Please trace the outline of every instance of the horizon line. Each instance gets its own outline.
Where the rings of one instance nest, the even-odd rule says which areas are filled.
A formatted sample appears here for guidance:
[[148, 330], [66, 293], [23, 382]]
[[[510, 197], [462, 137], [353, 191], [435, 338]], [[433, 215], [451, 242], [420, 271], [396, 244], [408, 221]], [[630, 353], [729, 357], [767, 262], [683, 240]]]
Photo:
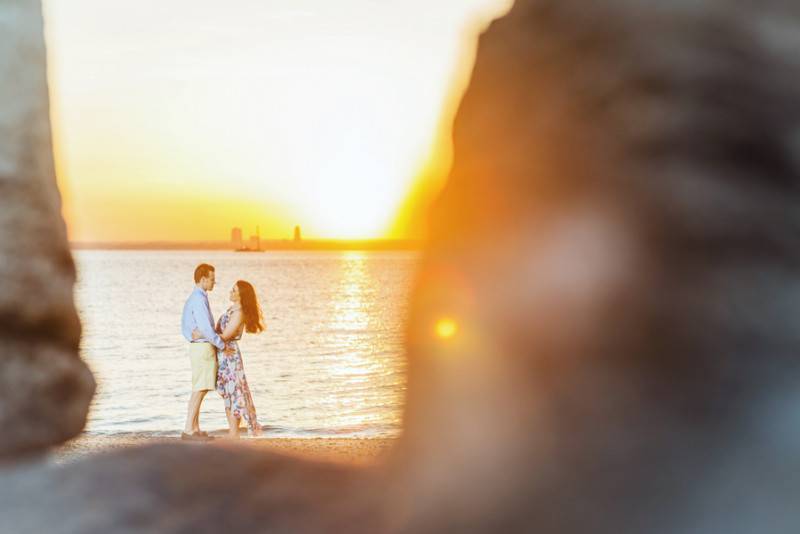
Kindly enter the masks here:
[[[346, 239], [334, 238], [304, 239], [297, 241], [287, 238], [280, 239], [261, 239], [261, 251], [278, 250], [419, 250], [423, 248], [426, 240], [422, 239], [389, 239], [385, 238], [363, 239]], [[69, 241], [69, 247], [73, 250], [224, 250], [235, 251], [233, 243], [227, 240], [152, 240], [130, 241], [122, 240], [118, 241]]]

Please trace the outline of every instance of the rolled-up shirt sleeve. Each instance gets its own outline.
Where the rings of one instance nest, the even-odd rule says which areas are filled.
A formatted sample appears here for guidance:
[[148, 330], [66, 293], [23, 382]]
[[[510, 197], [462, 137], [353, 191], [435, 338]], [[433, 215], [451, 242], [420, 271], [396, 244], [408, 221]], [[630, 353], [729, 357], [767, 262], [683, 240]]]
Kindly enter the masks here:
[[191, 310], [194, 321], [198, 329], [203, 334], [203, 338], [214, 345], [222, 351], [225, 347], [225, 343], [216, 332], [214, 328], [212, 316], [207, 304], [202, 298], [195, 298], [192, 304]]

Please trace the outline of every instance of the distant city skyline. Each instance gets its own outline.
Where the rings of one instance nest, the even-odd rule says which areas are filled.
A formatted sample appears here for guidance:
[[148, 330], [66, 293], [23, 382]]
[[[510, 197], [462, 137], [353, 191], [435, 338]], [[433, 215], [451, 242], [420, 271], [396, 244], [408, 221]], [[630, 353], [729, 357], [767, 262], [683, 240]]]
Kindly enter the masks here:
[[[284, 238], [282, 239], [261, 239], [259, 247], [254, 247], [255, 250], [270, 251], [291, 250], [324, 251], [390, 251], [397, 250], [418, 251], [424, 247], [424, 241], [409, 239], [376, 239], [354, 240], [328, 239], [303, 239], [299, 241]], [[205, 250], [227, 251], [240, 250], [229, 240], [213, 240], [209, 241], [108, 241], [104, 242], [74, 241], [69, 244], [73, 250]]]
[[291, 235], [262, 236], [257, 224], [256, 233], [245, 239], [245, 230], [238, 226], [230, 229], [230, 238], [226, 240], [153, 240], [123, 241], [70, 241], [73, 249], [109, 249], [154, 250], [167, 249], [190, 250], [227, 250], [250, 251], [280, 250], [414, 250], [422, 248], [425, 240], [402, 238], [351, 239], [304, 239], [301, 226], [295, 225]]
[[[239, 227], [235, 227], [231, 229], [231, 245], [234, 250], [260, 250], [262, 238], [259, 224], [256, 227], [256, 234], [250, 236], [247, 244], [245, 244], [243, 228]], [[300, 225], [296, 225], [293, 230], [292, 241], [299, 244], [302, 241]], [[271, 240], [288, 240], [288, 238], [275, 237]], [[265, 236], [266, 241], [271, 239]]]

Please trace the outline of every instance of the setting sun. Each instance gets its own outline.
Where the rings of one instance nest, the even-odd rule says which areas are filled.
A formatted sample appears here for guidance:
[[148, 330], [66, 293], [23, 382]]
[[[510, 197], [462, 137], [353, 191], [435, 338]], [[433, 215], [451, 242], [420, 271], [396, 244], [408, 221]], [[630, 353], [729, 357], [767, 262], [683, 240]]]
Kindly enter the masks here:
[[266, 237], [288, 237], [294, 225], [301, 225], [305, 236], [320, 238], [353, 238], [416, 237], [395, 224], [415, 192], [439, 187], [449, 164], [449, 137], [442, 134], [469, 73], [478, 30], [509, 6], [508, 0], [451, 0], [433, 3], [416, 0], [388, 2], [300, 0], [292, 2], [246, 2], [226, 6], [206, 0], [108, 2], [104, 0], [45, 0], [52, 119], [58, 177], [65, 202], [65, 215], [72, 241], [117, 241], [226, 239], [231, 227], [260, 228]]

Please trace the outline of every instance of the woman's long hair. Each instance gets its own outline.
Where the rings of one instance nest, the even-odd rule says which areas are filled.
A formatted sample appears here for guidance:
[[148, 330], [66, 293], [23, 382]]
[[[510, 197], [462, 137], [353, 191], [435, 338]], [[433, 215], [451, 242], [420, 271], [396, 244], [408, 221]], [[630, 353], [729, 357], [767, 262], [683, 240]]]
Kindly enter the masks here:
[[246, 332], [251, 333], [259, 333], [266, 329], [263, 320], [262, 312], [258, 302], [254, 288], [251, 284], [242, 280], [236, 282], [240, 297], [240, 302], [243, 315], [243, 319]]

